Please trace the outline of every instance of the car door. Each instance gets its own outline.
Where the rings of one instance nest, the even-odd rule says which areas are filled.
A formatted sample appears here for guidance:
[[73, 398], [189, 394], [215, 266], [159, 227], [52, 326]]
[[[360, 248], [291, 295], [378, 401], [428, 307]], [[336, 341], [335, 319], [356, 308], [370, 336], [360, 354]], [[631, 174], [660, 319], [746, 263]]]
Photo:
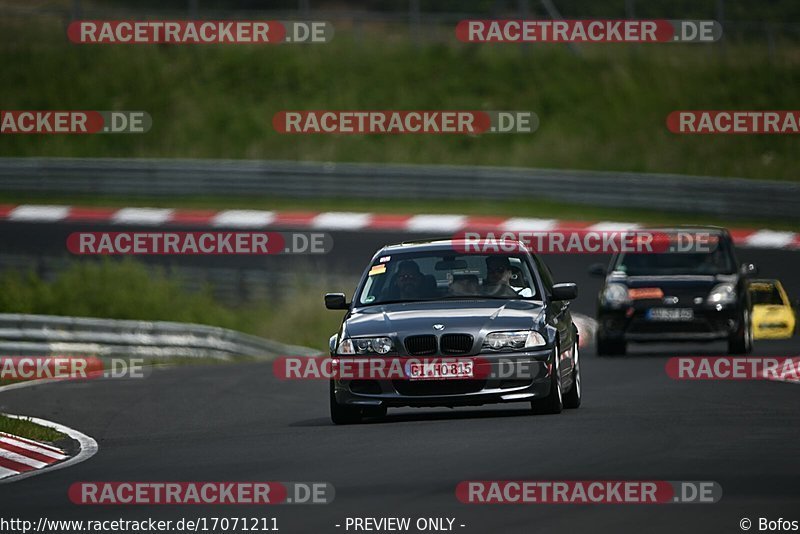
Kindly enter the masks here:
[[565, 386], [569, 386], [574, 364], [574, 347], [576, 340], [575, 332], [569, 307], [569, 301], [560, 301], [552, 300], [552, 288], [554, 284], [551, 272], [545, 263], [538, 256], [534, 257], [541, 280], [547, 302], [547, 322], [558, 330], [560, 342], [560, 358], [559, 363], [562, 380], [566, 379]]

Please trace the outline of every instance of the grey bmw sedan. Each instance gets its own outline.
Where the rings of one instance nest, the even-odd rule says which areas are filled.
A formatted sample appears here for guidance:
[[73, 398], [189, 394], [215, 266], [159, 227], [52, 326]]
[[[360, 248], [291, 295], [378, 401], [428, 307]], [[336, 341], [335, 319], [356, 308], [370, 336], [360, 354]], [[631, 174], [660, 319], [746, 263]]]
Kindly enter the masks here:
[[[568, 303], [578, 295], [575, 283], [555, 283], [545, 263], [518, 243], [511, 247], [471, 247], [458, 240], [434, 240], [385, 246], [376, 253], [367, 266], [350, 303], [343, 292], [325, 294], [326, 308], [346, 311], [338, 332], [330, 338], [330, 357], [342, 372], [330, 382], [330, 412], [335, 424], [357, 423], [366, 417], [385, 417], [388, 407], [448, 407], [513, 402], [529, 402], [533, 413], [560, 413], [563, 408], [577, 408], [582, 402], [578, 334]], [[357, 373], [345, 372], [355, 360], [363, 364]]]

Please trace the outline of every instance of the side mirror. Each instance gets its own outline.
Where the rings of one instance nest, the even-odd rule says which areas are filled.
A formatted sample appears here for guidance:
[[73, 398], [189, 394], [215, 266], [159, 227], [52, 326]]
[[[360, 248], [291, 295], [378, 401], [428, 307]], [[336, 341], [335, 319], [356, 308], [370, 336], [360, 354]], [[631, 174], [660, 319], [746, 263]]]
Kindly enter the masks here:
[[327, 293], [324, 298], [326, 308], [332, 310], [345, 310], [349, 308], [349, 304], [346, 302], [346, 298], [344, 293]]
[[568, 300], [572, 300], [577, 298], [577, 285], [574, 283], [561, 283], [555, 284], [552, 288], [552, 299], [561, 301]]
[[606, 267], [600, 263], [596, 263], [589, 266], [588, 272], [591, 276], [595, 276], [600, 277], [607, 275]]
[[746, 264], [742, 264], [740, 267], [740, 274], [746, 277], [750, 276], [754, 276], [758, 274], [758, 267], [751, 263]]

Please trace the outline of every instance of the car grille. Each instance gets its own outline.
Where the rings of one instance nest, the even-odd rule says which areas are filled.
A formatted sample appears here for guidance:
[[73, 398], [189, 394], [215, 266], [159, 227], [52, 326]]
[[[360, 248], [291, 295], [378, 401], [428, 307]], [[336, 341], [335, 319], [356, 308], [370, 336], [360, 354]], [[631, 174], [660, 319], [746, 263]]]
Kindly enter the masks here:
[[437, 348], [437, 343], [435, 335], [418, 335], [416, 336], [410, 336], [405, 339], [405, 346], [409, 355], [418, 356], [427, 356], [436, 354]]
[[451, 379], [447, 380], [422, 380], [418, 381], [400, 380], [393, 381], [393, 386], [400, 395], [415, 396], [457, 395], [478, 392], [484, 388], [486, 384], [486, 380], [464, 379]]
[[440, 344], [442, 354], [464, 354], [472, 350], [473, 342], [473, 336], [469, 334], [446, 334], [441, 337]]

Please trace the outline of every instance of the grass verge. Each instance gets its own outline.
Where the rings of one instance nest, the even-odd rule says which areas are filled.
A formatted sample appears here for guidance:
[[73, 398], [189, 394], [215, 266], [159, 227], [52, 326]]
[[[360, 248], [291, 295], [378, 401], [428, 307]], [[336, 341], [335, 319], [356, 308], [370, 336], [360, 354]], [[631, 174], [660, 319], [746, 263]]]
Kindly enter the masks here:
[[38, 441], [51, 443], [68, 437], [66, 435], [51, 428], [40, 425], [24, 418], [20, 419], [12, 418], [0, 414], [0, 431], [20, 437]]
[[[327, 338], [337, 330], [342, 315], [325, 309], [322, 303], [322, 296], [326, 288], [323, 281], [312, 284], [299, 277], [283, 299], [238, 306], [228, 306], [215, 300], [208, 289], [190, 293], [184, 289], [179, 280], [168, 276], [163, 270], [148, 268], [130, 257], [120, 261], [106, 259], [96, 262], [76, 262], [51, 281], [45, 281], [32, 272], [7, 271], [0, 274], [0, 309], [7, 313], [51, 314], [55, 315], [160, 321], [174, 321], [204, 324], [233, 329], [289, 344], [307, 346], [327, 351]], [[182, 360], [169, 360], [174, 363]]]
[[[461, 164], [690, 174], [797, 180], [798, 135], [674, 135], [667, 130], [665, 120], [670, 111], [686, 109], [798, 109], [800, 74], [796, 44], [779, 42], [773, 46], [727, 42], [725, 46], [688, 44], [612, 45], [584, 46], [580, 57], [560, 45], [472, 45], [457, 42], [449, 30], [441, 41], [414, 45], [407, 35], [393, 36], [379, 29], [358, 35], [342, 29], [331, 43], [318, 46], [76, 46], [66, 40], [61, 19], [8, 17], [0, 22], [0, 62], [3, 66], [0, 94], [4, 109], [54, 109], [145, 110], [153, 117], [152, 131], [139, 135], [4, 135], [0, 141], [0, 156], [183, 157]], [[310, 109], [426, 109], [531, 110], [540, 116], [540, 129], [532, 134], [498, 135], [281, 135], [271, 124], [277, 111]]]

